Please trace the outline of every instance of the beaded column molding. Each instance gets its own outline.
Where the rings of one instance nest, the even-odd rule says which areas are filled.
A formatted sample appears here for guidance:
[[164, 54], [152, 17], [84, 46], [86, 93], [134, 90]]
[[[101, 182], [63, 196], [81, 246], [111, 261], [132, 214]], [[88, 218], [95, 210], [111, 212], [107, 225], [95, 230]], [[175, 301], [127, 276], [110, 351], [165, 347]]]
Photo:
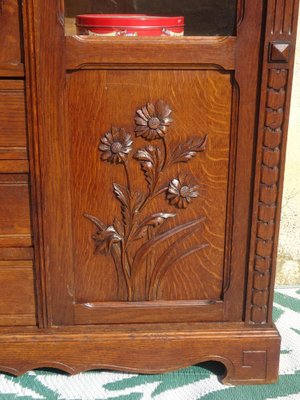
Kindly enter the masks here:
[[264, 60], [262, 74], [262, 85], [260, 117], [257, 145], [257, 157], [256, 168], [261, 171], [257, 175], [258, 179], [255, 183], [253, 215], [252, 240], [250, 255], [249, 291], [251, 302], [247, 307], [246, 314], [246, 321], [257, 324], [263, 324], [272, 323], [272, 317], [268, 311], [273, 295], [270, 290], [275, 276], [275, 271], [282, 191], [284, 163], [283, 150], [286, 145], [287, 123], [290, 101], [292, 70], [294, 55], [294, 49], [291, 44], [295, 42], [298, 2], [294, 0], [272, 0], [268, 2]]

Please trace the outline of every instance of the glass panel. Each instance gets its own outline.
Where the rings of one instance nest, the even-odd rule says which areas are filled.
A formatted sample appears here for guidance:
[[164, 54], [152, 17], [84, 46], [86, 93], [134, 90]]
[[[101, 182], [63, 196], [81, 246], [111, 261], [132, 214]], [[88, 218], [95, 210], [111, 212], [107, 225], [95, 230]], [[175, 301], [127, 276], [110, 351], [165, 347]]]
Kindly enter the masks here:
[[235, 35], [237, 0], [65, 0], [66, 29], [68, 34], [75, 34], [76, 30], [74, 19], [76, 15], [81, 14], [95, 13], [106, 14], [141, 14], [167, 16], [185, 16], [185, 30], [184, 34], [187, 36], [201, 36], [205, 35], [213, 36], [218, 35], [222, 36], [227, 35]]

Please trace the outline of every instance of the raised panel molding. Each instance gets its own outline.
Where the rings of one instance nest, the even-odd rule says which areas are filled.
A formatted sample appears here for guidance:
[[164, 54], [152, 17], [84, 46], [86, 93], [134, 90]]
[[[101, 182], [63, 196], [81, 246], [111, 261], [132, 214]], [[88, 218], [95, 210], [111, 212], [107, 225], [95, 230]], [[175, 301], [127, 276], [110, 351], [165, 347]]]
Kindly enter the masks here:
[[275, 278], [275, 274], [277, 247], [283, 182], [284, 158], [287, 134], [292, 72], [294, 57], [293, 45], [296, 31], [295, 27], [298, 8], [298, 3], [293, 0], [273, 0], [268, 3], [267, 20], [261, 94], [261, 112], [257, 146], [257, 168], [253, 217], [252, 240], [250, 260], [249, 296], [250, 300], [247, 309], [246, 318], [250, 323], [261, 324], [271, 323], [272, 317], [270, 310], [272, 299], [272, 284]]

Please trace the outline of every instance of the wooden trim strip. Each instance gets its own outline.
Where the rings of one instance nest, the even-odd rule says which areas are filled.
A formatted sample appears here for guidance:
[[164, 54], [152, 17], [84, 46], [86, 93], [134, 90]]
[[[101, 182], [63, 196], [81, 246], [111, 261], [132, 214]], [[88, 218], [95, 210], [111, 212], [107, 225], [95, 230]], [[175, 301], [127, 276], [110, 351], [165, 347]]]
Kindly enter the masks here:
[[0, 64], [0, 76], [5, 78], [8, 77], [16, 77], [21, 78], [25, 76], [24, 66], [25, 65], [21, 63], [19, 64], [3, 64], [5, 65]]
[[30, 234], [13, 234], [7, 235], [3, 234], [5, 235], [0, 235], [0, 247], [9, 247], [13, 246], [22, 247], [31, 247], [32, 245], [32, 238]]
[[29, 164], [27, 160], [0, 160], [0, 173], [28, 173], [29, 171]]
[[138, 302], [134, 303], [122, 302], [118, 302], [79, 304], [75, 305], [75, 324], [98, 324], [112, 323], [157, 323], [163, 321], [173, 323], [182, 322], [217, 321], [224, 321], [224, 303], [221, 301], [157, 301], [153, 302]]
[[115, 40], [103, 38], [97, 38], [86, 36], [70, 36], [66, 38], [66, 69], [68, 70], [104, 68], [123, 65], [126, 68], [136, 68], [142, 65], [149, 66], [155, 64], [155, 68], [162, 68], [163, 65], [180, 65], [180, 67], [187, 65], [191, 68], [191, 64], [202, 65], [207, 67], [229, 70], [235, 70], [235, 57], [236, 37], [185, 37], [172, 40], [168, 38], [158, 38], [154, 40], [153, 38], [119, 38]]
[[7, 248], [0, 248], [0, 260], [6, 261], [17, 260], [33, 260], [33, 249], [32, 247], [26, 248], [22, 248], [11, 247]]
[[6, 314], [0, 314], [0, 326], [36, 326], [36, 318], [35, 314], [14, 314], [10, 315]]
[[25, 147], [0, 147], [0, 160], [26, 160], [28, 159], [28, 155], [27, 148]]

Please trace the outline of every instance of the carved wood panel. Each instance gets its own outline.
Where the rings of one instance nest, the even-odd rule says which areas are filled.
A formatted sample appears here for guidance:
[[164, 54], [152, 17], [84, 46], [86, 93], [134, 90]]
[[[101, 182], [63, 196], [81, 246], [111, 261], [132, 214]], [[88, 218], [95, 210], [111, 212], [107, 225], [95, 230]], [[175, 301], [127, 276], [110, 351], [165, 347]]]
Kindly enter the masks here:
[[[119, 71], [83, 71], [69, 76], [69, 119], [68, 130], [70, 137], [72, 202], [74, 234], [75, 295], [78, 303], [110, 301], [181, 300], [221, 300], [224, 268], [224, 252], [229, 156], [229, 149], [232, 87], [229, 74], [222, 74], [212, 71], [141, 72]], [[97, 87], [93, 85], [94, 80], [98, 82]], [[77, 160], [85, 160], [84, 165]]]
[[[180, 143], [176, 143], [169, 147], [166, 137], [173, 120], [171, 107], [162, 100], [158, 100], [155, 104], [151, 103], [146, 104], [136, 111], [135, 124], [135, 137], [142, 137], [152, 143], [145, 147], [141, 148], [132, 155], [134, 137], [123, 128], [114, 127], [102, 137], [99, 149], [101, 153], [101, 159], [114, 165], [121, 164], [124, 168], [126, 185], [113, 183], [113, 191], [121, 206], [122, 219], [114, 218], [112, 223], [108, 226], [96, 217], [84, 214], [97, 228], [94, 237], [96, 254], [109, 255], [113, 258], [118, 278], [118, 293], [126, 292], [125, 298], [129, 301], [134, 300], [137, 290], [144, 295], [138, 300], [156, 300], [159, 287], [162, 280], [170, 268], [196, 252], [207, 247], [208, 243], [199, 243], [194, 246], [181, 249], [179, 245], [194, 233], [200, 224], [205, 221], [205, 217], [201, 217], [161, 232], [161, 228], [171, 218], [176, 218], [177, 213], [167, 213], [159, 211], [147, 215], [147, 208], [153, 200], [161, 196], [173, 206], [178, 209], [185, 209], [191, 204], [192, 200], [199, 197], [199, 185], [192, 186], [190, 182], [191, 177], [183, 171], [176, 177], [167, 178], [169, 169], [176, 164], [189, 162], [199, 153], [204, 151], [207, 141], [207, 136], [192, 138]], [[147, 184], [147, 193], [133, 189], [129, 171], [130, 164], [134, 159], [139, 162]], [[155, 258], [153, 254], [167, 239], [171, 239], [172, 243], [160, 256]], [[139, 277], [144, 263], [147, 271], [145, 275], [145, 283], [142, 282], [143, 289], [134, 287], [142, 281]], [[142, 245], [134, 245], [142, 241]], [[131, 250], [135, 247], [134, 254]], [[156, 140], [155, 145], [151, 144]]]
[[253, 219], [253, 230], [252, 249], [253, 253], [250, 258], [250, 267], [253, 261], [253, 270], [250, 276], [250, 301], [247, 310], [247, 318], [252, 323], [261, 324], [272, 323], [271, 306], [275, 274], [276, 258], [283, 180], [284, 161], [287, 131], [287, 123], [289, 108], [293, 60], [294, 56], [295, 28], [298, 6], [294, 0], [273, 0], [268, 3], [267, 20], [262, 88], [261, 115], [259, 130], [257, 155], [256, 196]]

